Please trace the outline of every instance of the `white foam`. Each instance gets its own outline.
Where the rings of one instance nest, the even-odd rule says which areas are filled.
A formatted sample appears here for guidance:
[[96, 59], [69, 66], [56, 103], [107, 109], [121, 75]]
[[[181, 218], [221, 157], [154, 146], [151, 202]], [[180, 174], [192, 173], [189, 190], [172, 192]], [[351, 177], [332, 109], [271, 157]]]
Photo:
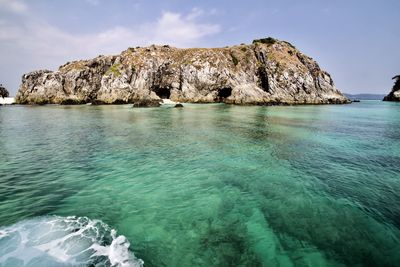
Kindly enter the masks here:
[[121, 235], [118, 237], [116, 231], [112, 229], [102, 222], [98, 220], [91, 220], [85, 217], [63, 217], [53, 216], [51, 217], [43, 217], [20, 222], [11, 226], [0, 229], [0, 266], [27, 266], [88, 266], [140, 267], [144, 264], [142, 260], [136, 258], [133, 253], [129, 250], [130, 244], [126, 237]]
[[0, 104], [5, 105], [10, 105], [15, 103], [15, 98], [13, 97], [6, 97], [4, 98], [0, 97]]
[[177, 103], [169, 99], [162, 99], [162, 104], [171, 105], [175, 104]]

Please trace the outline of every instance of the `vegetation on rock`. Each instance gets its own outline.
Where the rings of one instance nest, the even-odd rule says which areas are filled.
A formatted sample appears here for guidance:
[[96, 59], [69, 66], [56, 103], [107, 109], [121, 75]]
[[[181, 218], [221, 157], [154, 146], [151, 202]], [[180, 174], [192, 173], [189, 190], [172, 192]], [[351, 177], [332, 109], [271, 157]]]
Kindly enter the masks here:
[[277, 40], [271, 37], [266, 37], [268, 38], [257, 39], [253, 40], [253, 44], [259, 43], [271, 45], [277, 42]]
[[5, 98], [5, 97], [9, 97], [9, 93], [5, 87], [3, 87], [0, 83], [0, 97]]
[[[119, 67], [122, 65], [120, 64], [115, 64], [111, 66], [107, 72], [106, 75], [110, 75], [109, 74], [113, 73], [115, 77], [119, 77], [121, 74], [120, 69], [119, 71]], [[134, 67], [133, 68], [134, 70]]]
[[231, 53], [232, 60], [235, 66], [237, 66], [239, 63], [239, 61], [234, 54]]

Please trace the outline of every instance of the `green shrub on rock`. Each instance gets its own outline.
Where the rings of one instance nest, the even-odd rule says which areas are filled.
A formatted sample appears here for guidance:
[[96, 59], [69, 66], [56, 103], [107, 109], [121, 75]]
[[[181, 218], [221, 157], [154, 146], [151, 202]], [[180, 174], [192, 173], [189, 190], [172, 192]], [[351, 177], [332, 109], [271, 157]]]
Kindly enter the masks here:
[[1, 85], [0, 86], [0, 97], [5, 98], [3, 97], [8, 97], [9, 95], [9, 93], [6, 88]]
[[257, 39], [253, 40], [253, 44], [259, 43], [271, 45], [277, 42], [277, 40], [271, 37], [266, 37], [268, 38]]

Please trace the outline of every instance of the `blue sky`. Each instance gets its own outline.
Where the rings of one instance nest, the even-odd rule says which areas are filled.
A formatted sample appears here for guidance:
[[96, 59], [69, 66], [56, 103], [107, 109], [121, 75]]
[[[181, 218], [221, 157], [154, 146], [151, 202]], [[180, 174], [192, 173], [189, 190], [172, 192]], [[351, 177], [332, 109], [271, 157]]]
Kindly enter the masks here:
[[341, 91], [351, 93], [387, 93], [393, 85], [391, 78], [396, 74], [400, 74], [400, 19], [400, 1], [395, 0], [377, 1], [345, 0], [263, 1], [259, 0], [237, 1], [220, 1], [160, 0], [156, 1], [128, 0], [115, 1], [91, 0], [50, 1], [46, 0], [27, 1], [21, 0], [0, 0], [0, 81], [14, 95], [20, 83], [22, 74], [37, 69], [54, 69], [68, 61], [93, 57], [102, 54], [116, 54], [130, 46], [157, 44], [168, 44], [180, 47], [217, 47], [250, 42], [254, 39], [270, 36], [290, 42], [306, 54], [316, 59], [320, 66], [331, 74], [337, 86]]

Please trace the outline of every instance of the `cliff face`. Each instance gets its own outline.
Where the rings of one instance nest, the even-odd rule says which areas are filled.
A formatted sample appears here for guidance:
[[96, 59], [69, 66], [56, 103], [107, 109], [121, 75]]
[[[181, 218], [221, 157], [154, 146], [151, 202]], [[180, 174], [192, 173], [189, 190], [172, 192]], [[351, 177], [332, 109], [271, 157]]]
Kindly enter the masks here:
[[22, 82], [16, 97], [18, 103], [27, 104], [58, 103], [62, 104], [97, 103], [134, 103], [138, 105], [157, 105], [164, 98], [169, 98], [174, 101], [198, 103], [221, 102], [236, 104], [304, 104], [347, 103], [348, 99], [337, 90], [329, 74], [321, 69], [313, 59], [303, 54], [287, 42], [269, 38], [254, 41], [252, 45], [244, 45], [222, 48], [200, 49], [180, 49], [167, 46], [157, 46], [130, 48], [115, 56], [102, 56], [89, 60], [75, 61], [61, 66], [58, 71], [36, 71], [23, 75]]
[[400, 75], [398, 75], [394, 77], [391, 79], [395, 80], [395, 83], [391, 91], [388, 95], [384, 97], [383, 101], [400, 101]]

